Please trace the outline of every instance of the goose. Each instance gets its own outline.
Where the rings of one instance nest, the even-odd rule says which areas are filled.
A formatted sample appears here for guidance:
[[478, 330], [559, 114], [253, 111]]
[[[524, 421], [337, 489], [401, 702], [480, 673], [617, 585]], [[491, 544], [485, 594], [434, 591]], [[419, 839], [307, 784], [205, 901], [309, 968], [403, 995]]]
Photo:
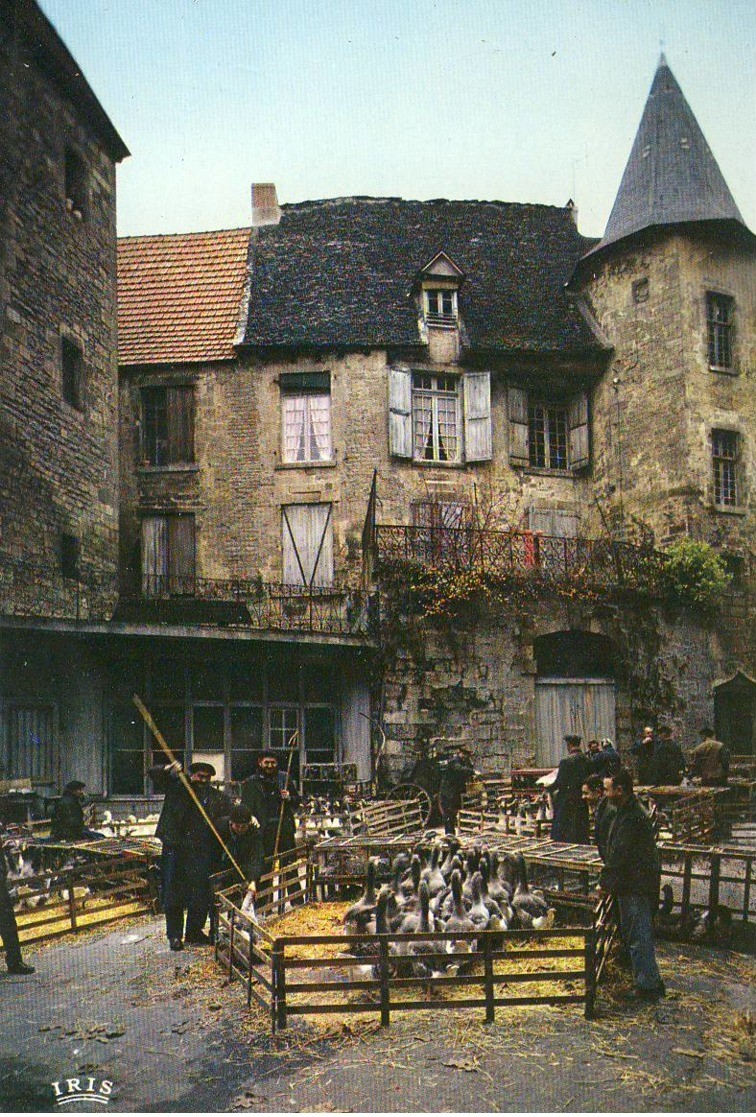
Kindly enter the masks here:
[[446, 881], [450, 881], [451, 875], [453, 871], [453, 862], [457, 853], [461, 848], [461, 843], [456, 837], [451, 837], [449, 841], [448, 849], [445, 857], [439, 868]]
[[511, 886], [505, 886], [499, 875], [499, 855], [495, 850], [491, 853], [490, 862], [490, 876], [488, 882], [488, 892], [492, 899], [496, 901], [500, 907], [508, 904], [514, 891]]
[[[444, 923], [444, 931], [465, 934], [475, 930], [475, 925], [463, 908], [461, 875], [457, 869], [452, 875], [451, 880], [452, 908]], [[471, 952], [473, 944], [472, 940], [453, 940], [448, 940], [447, 952], [451, 954], [466, 954]]]
[[483, 900], [482, 893], [482, 877], [480, 872], [476, 871], [473, 875], [471, 882], [472, 903], [467, 912], [468, 917], [473, 923], [475, 930], [486, 930], [490, 919], [490, 912]]
[[548, 905], [542, 894], [529, 889], [524, 858], [521, 858], [521, 875], [512, 899], [512, 906], [521, 926], [526, 929], [547, 929], [553, 926], [556, 915], [556, 910]]
[[354, 930], [348, 930], [347, 933], [365, 933], [357, 925], [363, 926], [365, 922], [365, 916], [369, 917], [374, 915], [376, 907], [375, 881], [376, 867], [374, 859], [370, 857], [367, 867], [367, 878], [365, 891], [358, 901], [349, 908], [344, 915], [343, 920], [345, 928], [354, 928]]
[[702, 912], [695, 921], [690, 932], [692, 942], [704, 942], [725, 947], [729, 946], [732, 938], [733, 929], [732, 912], [727, 908], [719, 905], [714, 908]]
[[[412, 973], [416, 976], [426, 978], [441, 976], [444, 972], [444, 968], [440, 966], [438, 957], [430, 958], [429, 955], [438, 955], [441, 947], [431, 940], [418, 940], [402, 944], [406, 949], [406, 954], [410, 961]], [[415, 932], [425, 934], [431, 934], [437, 929], [430, 915], [430, 898], [426, 880], [420, 883], [419, 895], [420, 905]]]
[[421, 874], [421, 878], [427, 885], [429, 894], [431, 897], [436, 895], [446, 888], [446, 881], [439, 867], [439, 862], [442, 850], [440, 843], [436, 843], [431, 852], [431, 857], [429, 865]]

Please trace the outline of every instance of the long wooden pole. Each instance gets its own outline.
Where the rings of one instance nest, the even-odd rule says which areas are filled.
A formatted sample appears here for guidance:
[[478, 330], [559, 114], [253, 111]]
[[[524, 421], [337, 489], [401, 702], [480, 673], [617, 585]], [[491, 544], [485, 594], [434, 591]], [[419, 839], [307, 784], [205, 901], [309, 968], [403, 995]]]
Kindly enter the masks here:
[[[294, 752], [298, 742], [298, 730], [295, 730], [289, 739], [288, 744], [290, 748], [285, 781], [284, 790], [288, 791], [288, 786], [293, 758]], [[279, 816], [276, 839], [274, 850], [273, 859], [274, 867], [278, 859], [279, 853], [279, 848], [286, 800], [282, 797]]]
[[172, 764], [179, 764], [177, 771], [178, 777], [231, 863], [238, 873], [241, 879], [246, 883], [246, 876], [232, 855], [204, 808], [185, 773], [160, 732], [151, 715], [138, 695], [134, 693], [133, 702], [164, 753]]

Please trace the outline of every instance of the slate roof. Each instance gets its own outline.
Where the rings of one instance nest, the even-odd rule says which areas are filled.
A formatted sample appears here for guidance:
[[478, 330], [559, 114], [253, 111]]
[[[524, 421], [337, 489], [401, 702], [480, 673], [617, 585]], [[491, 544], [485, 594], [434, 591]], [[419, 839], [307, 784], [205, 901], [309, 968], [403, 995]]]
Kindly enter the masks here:
[[604, 235], [596, 250], [650, 227], [692, 222], [730, 220], [745, 226], [743, 220], [710, 148], [670, 68], [662, 54], [649, 94], [634, 143]]
[[118, 242], [118, 301], [119, 363], [124, 364], [155, 364], [216, 361], [233, 359], [236, 354], [234, 346], [247, 274], [247, 262], [250, 228], [214, 232], [122, 238]]
[[568, 208], [479, 201], [404, 201], [399, 199], [358, 197], [283, 206], [280, 224], [257, 229], [253, 241], [251, 286], [244, 345], [263, 347], [316, 346], [320, 347], [415, 346], [420, 342], [417, 307], [410, 293], [418, 272], [440, 251], [445, 252], [466, 275], [458, 300], [469, 348], [481, 350], [577, 353], [604, 349], [564, 287], [580, 258], [595, 241], [580, 236]]

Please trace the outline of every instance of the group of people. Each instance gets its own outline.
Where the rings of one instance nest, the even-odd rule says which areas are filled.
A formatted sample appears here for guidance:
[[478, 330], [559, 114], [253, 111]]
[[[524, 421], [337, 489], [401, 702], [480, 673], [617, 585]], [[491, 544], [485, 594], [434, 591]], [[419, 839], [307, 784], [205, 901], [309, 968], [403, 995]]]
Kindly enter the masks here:
[[[171, 950], [180, 952], [186, 944], [209, 945], [212, 939], [205, 929], [212, 908], [211, 875], [225, 868], [235, 868], [243, 874], [245, 886], [253, 893], [261, 876], [277, 856], [280, 866], [288, 865], [295, 856], [296, 824], [294, 810], [300, 800], [298, 794], [279, 770], [276, 755], [267, 751], [259, 756], [255, 773], [241, 784], [241, 802], [236, 803], [211, 784], [216, 769], [207, 762], [195, 762], [189, 766], [188, 786], [181, 777], [182, 769], [178, 761], [152, 768], [149, 773], [156, 791], [165, 796], [156, 832], [162, 843], [161, 864], [161, 889], [167, 936]], [[290, 886], [290, 899], [295, 899]]]
[[702, 727], [700, 743], [690, 750], [686, 759], [669, 726], [660, 726], [655, 734], [652, 726], [646, 726], [631, 750], [639, 784], [646, 786], [678, 786], [686, 775], [699, 776], [704, 786], [725, 786], [728, 781], [730, 754], [725, 744], [715, 738], [712, 729], [708, 726]]

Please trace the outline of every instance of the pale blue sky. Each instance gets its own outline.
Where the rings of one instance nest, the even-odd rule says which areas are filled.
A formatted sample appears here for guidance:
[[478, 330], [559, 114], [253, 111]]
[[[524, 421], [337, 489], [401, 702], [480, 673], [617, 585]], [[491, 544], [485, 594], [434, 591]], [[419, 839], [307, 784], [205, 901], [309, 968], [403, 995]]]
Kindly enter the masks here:
[[756, 231], [756, 3], [752, 0], [41, 0], [42, 7], [69, 47], [132, 154], [119, 170], [119, 232], [123, 235], [227, 228], [249, 223], [251, 182], [275, 181], [281, 202], [359, 194], [427, 198], [497, 199], [562, 205], [574, 196], [582, 233], [601, 235], [641, 116], [663, 41], [666, 56], [702, 128], [747, 223]]

